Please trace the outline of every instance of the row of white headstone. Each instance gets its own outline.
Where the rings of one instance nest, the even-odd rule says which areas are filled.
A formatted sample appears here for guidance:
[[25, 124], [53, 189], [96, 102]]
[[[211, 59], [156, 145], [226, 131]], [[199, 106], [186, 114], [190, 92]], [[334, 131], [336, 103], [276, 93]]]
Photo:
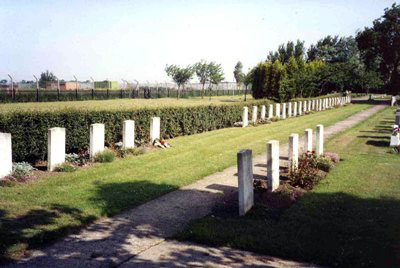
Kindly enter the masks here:
[[[253, 176], [252, 151], [247, 149], [246, 150], [242, 150], [237, 153], [238, 176], [239, 198], [239, 215], [244, 215], [253, 206], [254, 202]], [[280, 186], [280, 156], [279, 141], [275, 140], [271, 140], [267, 142], [267, 184], [269, 190], [274, 191]], [[289, 169], [295, 169], [298, 167], [299, 151], [299, 134], [292, 134], [289, 136], [288, 153]], [[321, 124], [316, 126], [316, 156], [322, 156], [324, 151], [324, 128]], [[304, 152], [312, 152], [313, 148], [312, 142], [313, 138], [312, 129], [305, 129], [304, 146]]]
[[[66, 128], [55, 127], [48, 130], [48, 170], [53, 171], [58, 166], [65, 162], [66, 146]], [[12, 137], [10, 133], [0, 133], [0, 178], [10, 175], [12, 171]], [[90, 157], [94, 157], [98, 153], [104, 151], [105, 147], [105, 125], [100, 123], [90, 125]], [[122, 138], [123, 148], [125, 149], [134, 148], [135, 144], [135, 122], [132, 120], [125, 120], [123, 123]], [[160, 117], [152, 117], [150, 123], [150, 139], [152, 143], [155, 139], [160, 139]]]
[[[332, 107], [339, 105], [343, 105], [352, 101], [350, 95], [345, 97], [336, 97], [317, 99], [294, 102], [284, 103], [275, 103], [275, 115], [274, 112], [274, 104], [269, 104], [268, 115], [268, 119], [271, 120], [275, 116], [276, 118], [283, 119], [289, 118], [293, 116], [301, 115], [311, 111], [321, 111], [326, 109]], [[248, 116], [248, 107], [243, 107], [242, 124], [243, 128], [247, 127], [249, 123]], [[251, 122], [256, 125], [258, 118], [258, 107], [253, 105]], [[262, 121], [266, 121], [266, 106], [262, 104], [261, 109], [260, 118]]]

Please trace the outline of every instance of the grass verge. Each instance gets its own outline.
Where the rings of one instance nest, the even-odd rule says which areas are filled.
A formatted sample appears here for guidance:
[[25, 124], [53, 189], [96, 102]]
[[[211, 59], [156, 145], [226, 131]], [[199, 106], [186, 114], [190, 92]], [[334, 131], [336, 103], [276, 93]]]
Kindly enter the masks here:
[[326, 143], [327, 151], [338, 152], [343, 160], [318, 186], [306, 194], [296, 203], [286, 210], [278, 211], [266, 206], [257, 205], [245, 217], [227, 216], [217, 212], [203, 219], [194, 222], [177, 237], [181, 239], [188, 240], [220, 246], [224, 245], [290, 259], [337, 267], [400, 267], [400, 186], [399, 155], [391, 153], [389, 142], [394, 116], [392, 108], [387, 108], [351, 129], [336, 135]]
[[236, 163], [236, 152], [241, 148], [251, 148], [255, 154], [265, 151], [265, 139], [277, 139], [285, 143], [289, 134], [293, 132], [301, 132], [308, 127], [313, 127], [317, 124], [331, 125], [371, 106], [366, 104], [348, 106], [337, 109], [329, 110], [297, 118], [293, 118], [271, 124], [245, 128], [230, 128], [189, 136], [179, 137], [170, 141], [171, 149], [153, 151], [143, 155], [128, 158], [111, 163], [99, 164], [91, 168], [79, 170], [75, 172], [52, 177], [9, 188], [5, 187], [0, 189], [0, 253], [2, 257], [14, 256], [29, 248], [35, 247], [53, 239], [60, 237], [101, 217], [107, 217], [136, 206], [152, 199], [233, 165]]

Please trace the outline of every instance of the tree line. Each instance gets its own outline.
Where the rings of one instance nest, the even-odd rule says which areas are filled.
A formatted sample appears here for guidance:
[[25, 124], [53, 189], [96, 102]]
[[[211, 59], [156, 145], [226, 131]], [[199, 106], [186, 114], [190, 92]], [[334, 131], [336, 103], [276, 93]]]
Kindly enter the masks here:
[[390, 8], [385, 9], [383, 16], [375, 20], [372, 27], [367, 27], [363, 30], [356, 33], [355, 37], [326, 36], [306, 49], [303, 41], [297, 40], [296, 42], [290, 41], [279, 46], [277, 50], [268, 54], [265, 61], [261, 62], [246, 73], [242, 71], [242, 63], [238, 62], [235, 67], [234, 76], [237, 83], [245, 85], [246, 89], [251, 84], [253, 98], [268, 98], [280, 101], [286, 101], [292, 98], [301, 97], [312, 97], [327, 93], [351, 91], [363, 93], [368, 93], [372, 90], [379, 90], [383, 93], [398, 94], [400, 90], [400, 5], [393, 4]]

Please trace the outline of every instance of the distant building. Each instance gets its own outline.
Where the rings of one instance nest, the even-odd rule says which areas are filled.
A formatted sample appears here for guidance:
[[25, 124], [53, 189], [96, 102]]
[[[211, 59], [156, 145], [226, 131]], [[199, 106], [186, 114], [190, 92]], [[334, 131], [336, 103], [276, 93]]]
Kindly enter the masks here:
[[104, 81], [95, 81], [94, 84], [96, 89], [105, 89], [109, 88], [113, 90], [119, 89], [119, 83], [116, 81], [110, 81], [106, 80]]

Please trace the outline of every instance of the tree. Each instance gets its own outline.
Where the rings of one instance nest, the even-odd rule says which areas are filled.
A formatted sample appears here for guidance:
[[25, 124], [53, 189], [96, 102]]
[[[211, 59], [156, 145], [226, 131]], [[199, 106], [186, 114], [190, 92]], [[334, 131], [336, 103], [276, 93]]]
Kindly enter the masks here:
[[297, 61], [304, 58], [305, 49], [304, 45], [304, 41], [297, 40], [295, 45], [293, 41], [289, 41], [285, 44], [287, 45], [283, 44], [279, 45], [278, 50], [275, 52], [270, 51], [267, 57], [267, 61], [274, 62], [278, 60], [283, 64], [284, 64], [288, 63], [289, 59], [293, 56], [296, 60]]
[[238, 90], [239, 88], [241, 83], [243, 83], [244, 74], [242, 70], [243, 66], [241, 62], [239, 60], [235, 66], [233, 74], [236, 81], [237, 87]]
[[45, 88], [46, 86], [46, 82], [52, 82], [57, 81], [57, 78], [53, 73], [46, 70], [46, 72], [42, 72], [40, 76], [39, 83], [40, 87]]
[[260, 63], [255, 67], [253, 72], [252, 87], [252, 94], [255, 99], [266, 98], [270, 98], [275, 100], [279, 100], [279, 90], [281, 81], [287, 76], [286, 72], [285, 67], [279, 60], [275, 60], [273, 63], [269, 61], [264, 63]]
[[224, 80], [224, 73], [221, 64], [217, 64], [214, 62], [212, 62], [208, 65], [210, 77], [209, 96], [210, 100], [211, 98], [211, 92], [213, 85], [217, 85]]
[[167, 75], [171, 77], [178, 86], [178, 94], [177, 98], [181, 97], [180, 96], [180, 90], [182, 86], [183, 91], [185, 85], [192, 77], [194, 73], [194, 69], [193, 66], [189, 65], [186, 67], [180, 67], [176, 65], [167, 65], [165, 69]]
[[252, 83], [253, 79], [253, 75], [254, 69], [250, 70], [249, 70], [247, 74], [243, 74], [243, 76], [242, 81], [245, 86], [244, 102], [245, 101], [247, 100], [247, 94], [248, 86]]
[[205, 84], [210, 81], [209, 63], [203, 60], [201, 60], [201, 61], [195, 64], [194, 67], [195, 72], [197, 77], [198, 77], [199, 81], [202, 85], [202, 98], [204, 98], [205, 90]]
[[393, 4], [391, 8], [385, 9], [384, 14], [381, 18], [375, 20], [372, 27], [367, 27], [362, 31], [357, 34], [356, 39], [359, 48], [363, 59], [368, 71], [379, 71], [383, 78], [387, 90], [393, 94], [399, 94], [400, 88], [400, 4]]

